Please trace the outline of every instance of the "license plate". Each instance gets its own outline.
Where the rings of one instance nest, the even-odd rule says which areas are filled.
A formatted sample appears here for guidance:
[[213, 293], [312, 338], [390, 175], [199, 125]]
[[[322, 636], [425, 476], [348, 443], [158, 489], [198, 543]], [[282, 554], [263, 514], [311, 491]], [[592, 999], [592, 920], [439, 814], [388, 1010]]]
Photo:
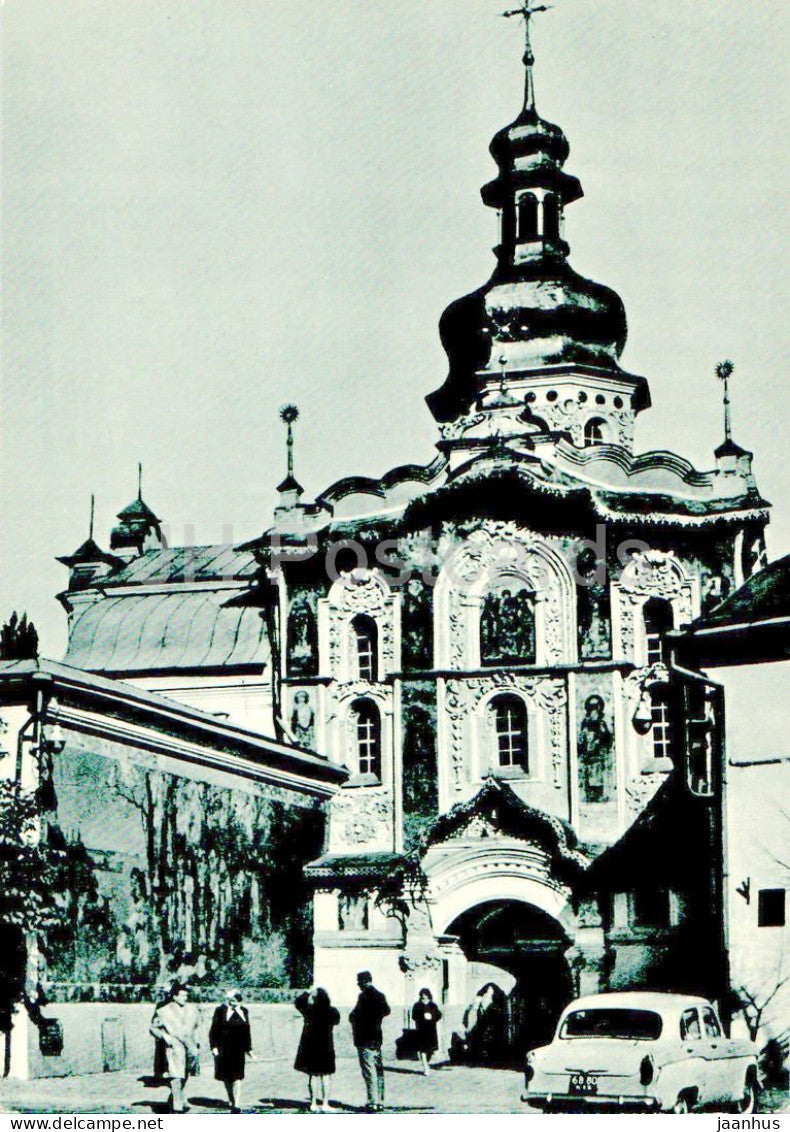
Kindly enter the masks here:
[[597, 1095], [598, 1091], [598, 1077], [584, 1073], [576, 1073], [571, 1075], [569, 1085], [569, 1091], [570, 1095], [583, 1096]]

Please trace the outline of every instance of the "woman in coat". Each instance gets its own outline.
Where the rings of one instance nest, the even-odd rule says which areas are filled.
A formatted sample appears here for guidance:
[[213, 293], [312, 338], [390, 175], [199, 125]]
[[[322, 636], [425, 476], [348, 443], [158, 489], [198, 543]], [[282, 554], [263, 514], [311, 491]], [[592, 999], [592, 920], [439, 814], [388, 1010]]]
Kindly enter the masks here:
[[332, 1006], [327, 992], [322, 988], [313, 988], [310, 992], [300, 995], [295, 1002], [296, 1007], [304, 1019], [304, 1023], [294, 1065], [295, 1069], [307, 1075], [311, 1112], [329, 1111], [328, 1080], [334, 1073], [336, 1068], [333, 1031], [340, 1020], [339, 1012]]
[[424, 1074], [428, 1076], [431, 1056], [438, 1050], [437, 1024], [443, 1015], [435, 1003], [429, 988], [422, 988], [419, 993], [418, 1000], [412, 1008], [412, 1018], [415, 1029], [415, 1043]]
[[218, 1006], [214, 1014], [209, 1033], [209, 1044], [215, 1059], [215, 1078], [225, 1085], [231, 1112], [240, 1113], [241, 1082], [244, 1078], [246, 1057], [251, 1053], [251, 1033], [248, 1010], [242, 1005], [242, 996], [238, 990], [232, 989], [227, 992], [225, 1005]]
[[174, 1113], [185, 1112], [184, 1089], [188, 1077], [199, 1072], [199, 1043], [197, 1035], [199, 1016], [196, 1007], [189, 1001], [189, 989], [181, 983], [175, 983], [164, 1003], [157, 1007], [149, 1030], [154, 1038], [164, 1043], [165, 1051], [164, 1076], [169, 1080], [171, 1095], [171, 1108]]

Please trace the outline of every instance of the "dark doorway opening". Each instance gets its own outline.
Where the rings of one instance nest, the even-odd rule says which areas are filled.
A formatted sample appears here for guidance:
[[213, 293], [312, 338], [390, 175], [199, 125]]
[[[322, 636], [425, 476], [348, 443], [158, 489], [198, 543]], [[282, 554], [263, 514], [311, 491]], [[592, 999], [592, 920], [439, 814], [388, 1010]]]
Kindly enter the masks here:
[[[487, 981], [481, 979], [481, 986], [471, 988], [471, 1000], [466, 1012], [467, 1020], [482, 1026], [481, 1036], [469, 1038], [470, 1059], [494, 1063], [498, 1060], [521, 1066], [526, 1051], [551, 1041], [561, 1011], [574, 996], [573, 980], [565, 954], [571, 942], [555, 918], [532, 905], [517, 901], [504, 900], [483, 903], [463, 913], [448, 927], [448, 935], [456, 937], [468, 961], [486, 964], [511, 976], [498, 983], [495, 970], [488, 981], [504, 990], [511, 987], [505, 997], [486, 990]], [[492, 1016], [485, 1024], [486, 1009]]]

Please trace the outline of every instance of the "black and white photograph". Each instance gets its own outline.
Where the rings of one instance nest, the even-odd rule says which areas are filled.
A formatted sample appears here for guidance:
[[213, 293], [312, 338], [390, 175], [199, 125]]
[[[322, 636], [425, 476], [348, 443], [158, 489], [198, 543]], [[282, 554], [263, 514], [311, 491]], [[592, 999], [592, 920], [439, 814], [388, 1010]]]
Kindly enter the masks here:
[[545, 1115], [708, 1113], [711, 1130], [780, 1126], [790, 1104], [790, 516], [787, 170], [790, 8], [779, 0], [553, 0], [8, 0], [0, 7], [2, 291], [0, 662], [0, 1123], [22, 1115], [123, 1115], [128, 1129], [163, 1129], [172, 1115]]

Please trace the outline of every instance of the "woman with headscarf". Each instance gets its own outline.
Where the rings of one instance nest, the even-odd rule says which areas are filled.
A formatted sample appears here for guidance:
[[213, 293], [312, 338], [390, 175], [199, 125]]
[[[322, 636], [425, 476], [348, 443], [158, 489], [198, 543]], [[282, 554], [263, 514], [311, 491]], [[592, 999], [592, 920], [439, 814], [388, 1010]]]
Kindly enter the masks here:
[[242, 1005], [242, 995], [237, 989], [229, 989], [226, 995], [226, 1004], [219, 1006], [215, 1011], [209, 1033], [209, 1044], [215, 1059], [215, 1078], [224, 1084], [228, 1097], [231, 1113], [240, 1113], [241, 1082], [245, 1076], [246, 1057], [251, 1051], [251, 1033], [248, 1010]]
[[427, 988], [422, 988], [419, 993], [418, 998], [412, 1009], [412, 1018], [415, 1029], [415, 1043], [422, 1067], [424, 1075], [428, 1076], [430, 1069], [430, 1059], [438, 1048], [437, 1022], [442, 1018], [442, 1013], [433, 999], [431, 991]]
[[333, 1007], [326, 991], [319, 987], [297, 997], [295, 1004], [304, 1021], [294, 1066], [296, 1070], [307, 1075], [311, 1112], [330, 1111], [330, 1106], [328, 1094], [329, 1079], [335, 1072], [336, 1067], [333, 1031], [340, 1021], [339, 1011]]
[[184, 1087], [189, 1076], [199, 1073], [199, 1043], [197, 1035], [199, 1017], [197, 1009], [189, 1000], [189, 990], [183, 983], [175, 983], [165, 1001], [155, 1011], [150, 1028], [153, 1037], [164, 1044], [165, 1054], [164, 1077], [168, 1079], [171, 1093], [171, 1110], [175, 1113], [185, 1112]]

